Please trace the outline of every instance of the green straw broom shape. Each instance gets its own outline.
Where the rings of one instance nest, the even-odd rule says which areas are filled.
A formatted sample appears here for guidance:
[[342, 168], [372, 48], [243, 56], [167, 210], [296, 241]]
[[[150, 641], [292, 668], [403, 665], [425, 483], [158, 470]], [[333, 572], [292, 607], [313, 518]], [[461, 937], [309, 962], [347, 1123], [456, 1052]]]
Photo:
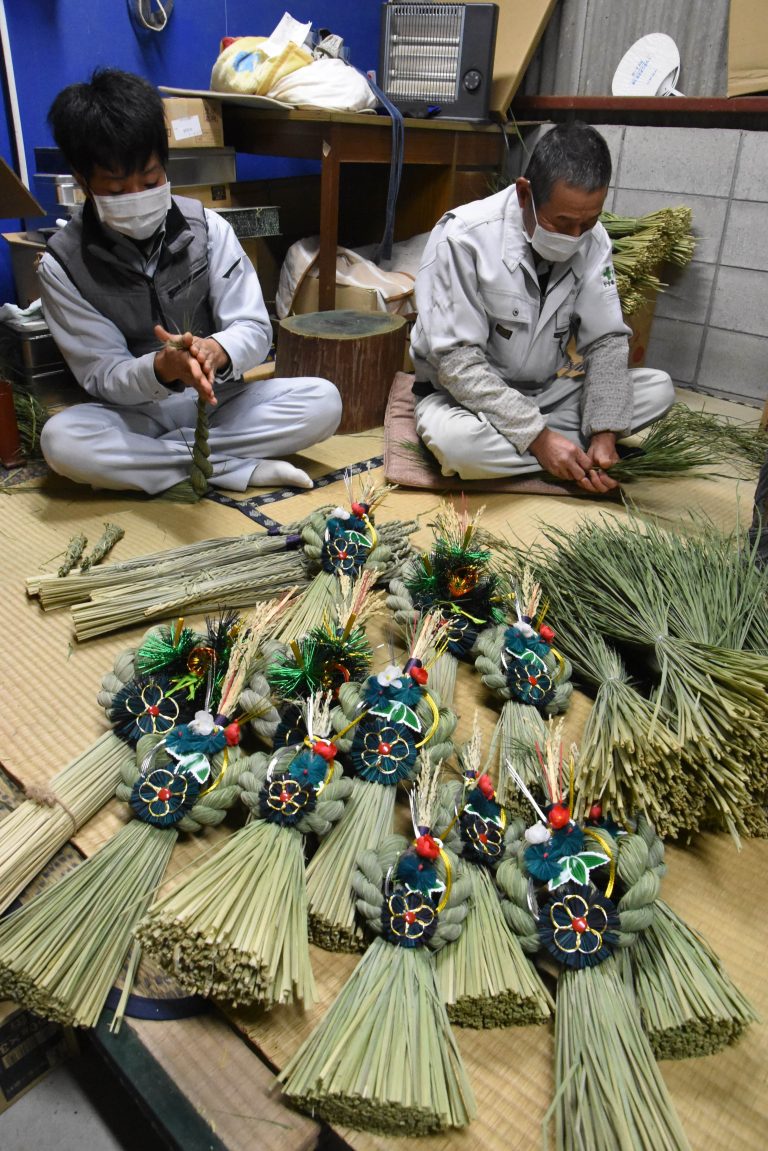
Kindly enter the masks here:
[[459, 935], [467, 913], [469, 890], [459, 861], [444, 848], [432, 828], [438, 773], [422, 756], [421, 792], [414, 807], [414, 841], [410, 844], [401, 836], [385, 837], [375, 850], [361, 852], [353, 881], [359, 911], [374, 939], [336, 1001], [279, 1075], [286, 1099], [297, 1107], [331, 1123], [393, 1136], [419, 1136], [433, 1131], [466, 1126], [476, 1115], [476, 1103], [436, 981], [432, 954]]

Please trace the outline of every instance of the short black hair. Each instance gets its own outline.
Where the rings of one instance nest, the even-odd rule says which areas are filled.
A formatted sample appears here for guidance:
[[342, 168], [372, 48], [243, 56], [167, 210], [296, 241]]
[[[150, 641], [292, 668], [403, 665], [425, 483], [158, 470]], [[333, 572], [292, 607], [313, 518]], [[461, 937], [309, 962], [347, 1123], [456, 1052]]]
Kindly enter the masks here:
[[534, 149], [525, 173], [530, 183], [535, 203], [543, 206], [550, 198], [554, 184], [559, 180], [588, 192], [609, 187], [612, 170], [612, 161], [606, 141], [594, 128], [580, 121], [574, 121], [557, 125], [540, 138]]
[[97, 69], [88, 82], [74, 84], [62, 90], [54, 100], [48, 114], [48, 122], [57, 145], [74, 171], [88, 181], [96, 167], [126, 175], [143, 170], [155, 153], [165, 168], [168, 157], [168, 139], [162, 99], [154, 86], [142, 77], [116, 69]]

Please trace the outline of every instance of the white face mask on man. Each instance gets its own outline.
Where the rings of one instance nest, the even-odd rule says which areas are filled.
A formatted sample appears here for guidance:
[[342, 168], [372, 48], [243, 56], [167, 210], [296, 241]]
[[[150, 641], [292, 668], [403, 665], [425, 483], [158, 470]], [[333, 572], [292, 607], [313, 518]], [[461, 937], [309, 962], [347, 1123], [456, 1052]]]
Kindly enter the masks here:
[[527, 231], [523, 229], [525, 237], [537, 253], [543, 260], [554, 263], [565, 262], [582, 249], [592, 228], [578, 236], [573, 236], [544, 229], [539, 223], [532, 194], [530, 202], [536, 223], [533, 235], [529, 235]]
[[104, 196], [93, 195], [93, 201], [101, 223], [134, 240], [145, 240], [152, 236], [164, 222], [171, 205], [171, 191], [170, 184], [167, 180], [162, 184], [139, 192]]

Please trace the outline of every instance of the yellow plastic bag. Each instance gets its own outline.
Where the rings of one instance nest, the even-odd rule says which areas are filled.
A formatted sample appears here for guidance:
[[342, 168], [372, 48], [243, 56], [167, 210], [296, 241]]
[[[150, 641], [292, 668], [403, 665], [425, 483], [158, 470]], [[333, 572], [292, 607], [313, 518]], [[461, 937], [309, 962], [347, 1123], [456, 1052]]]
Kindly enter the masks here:
[[212, 91], [266, 95], [278, 80], [311, 63], [313, 58], [308, 50], [292, 42], [287, 43], [279, 54], [268, 57], [259, 47], [266, 41], [267, 37], [240, 37], [221, 52], [213, 67], [210, 86]]

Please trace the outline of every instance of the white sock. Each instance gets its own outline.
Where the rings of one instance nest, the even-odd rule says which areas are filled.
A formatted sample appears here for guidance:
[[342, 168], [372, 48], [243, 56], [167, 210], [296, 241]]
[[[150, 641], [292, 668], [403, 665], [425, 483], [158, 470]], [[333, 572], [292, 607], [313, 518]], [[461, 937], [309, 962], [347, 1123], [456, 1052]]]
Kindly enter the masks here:
[[306, 489], [310, 489], [314, 486], [311, 478], [302, 470], [285, 461], [270, 459], [265, 459], [257, 462], [251, 474], [248, 486], [267, 487], [288, 486]]

